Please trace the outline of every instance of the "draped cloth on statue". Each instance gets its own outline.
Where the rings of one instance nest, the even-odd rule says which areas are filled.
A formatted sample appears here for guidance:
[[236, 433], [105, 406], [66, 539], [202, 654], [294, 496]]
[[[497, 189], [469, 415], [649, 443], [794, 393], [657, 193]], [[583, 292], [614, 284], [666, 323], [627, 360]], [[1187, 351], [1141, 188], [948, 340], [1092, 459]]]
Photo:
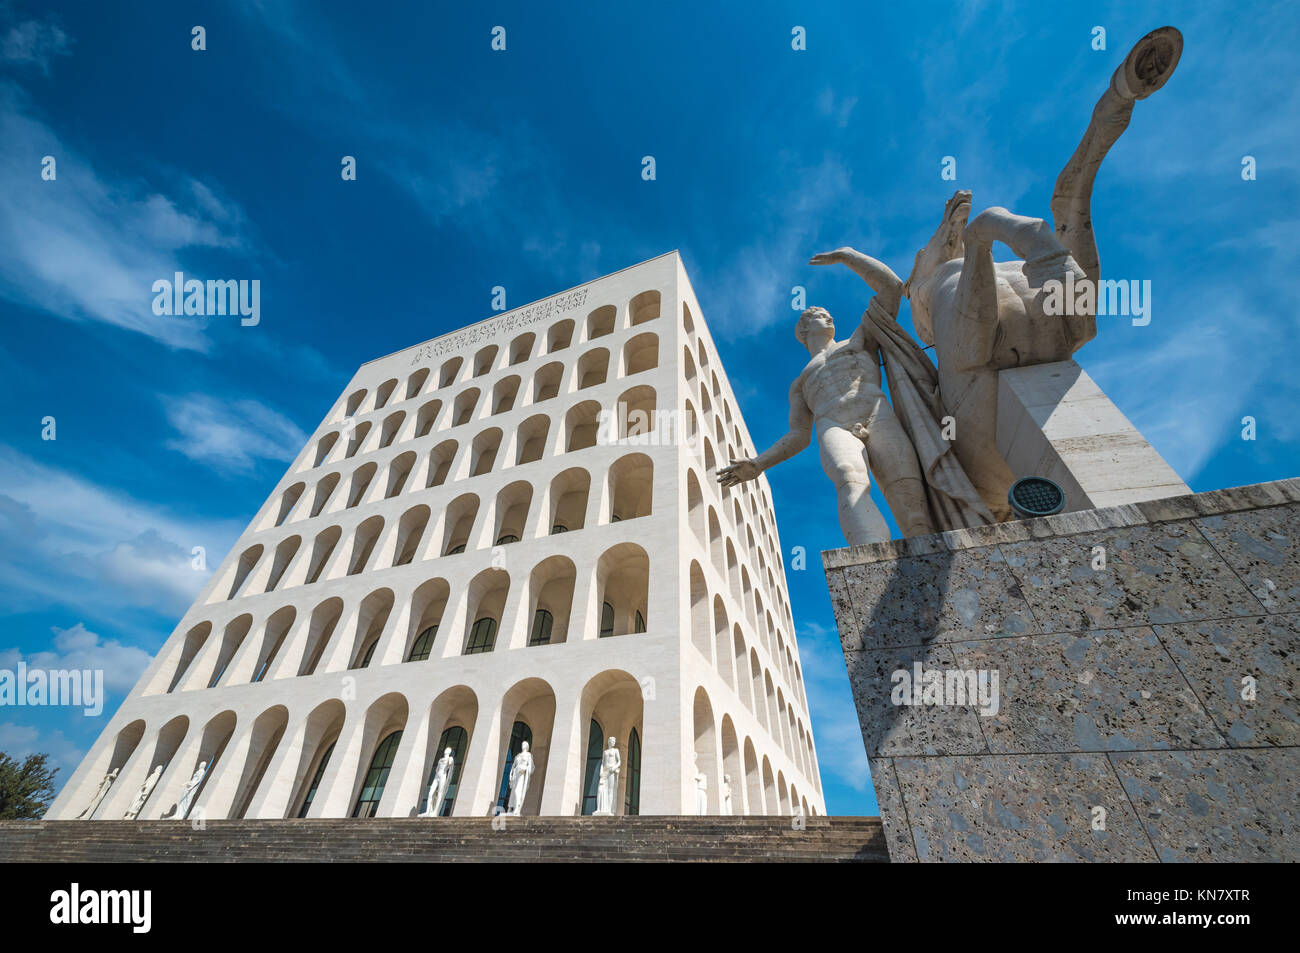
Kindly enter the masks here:
[[924, 478], [927, 502], [934, 525], [941, 531], [988, 525], [996, 521], [968, 477], [953, 450], [953, 444], [942, 436], [942, 420], [947, 414], [940, 394], [937, 369], [920, 347], [874, 295], [863, 318], [866, 330], [875, 340], [883, 359], [892, 407], [915, 448]]

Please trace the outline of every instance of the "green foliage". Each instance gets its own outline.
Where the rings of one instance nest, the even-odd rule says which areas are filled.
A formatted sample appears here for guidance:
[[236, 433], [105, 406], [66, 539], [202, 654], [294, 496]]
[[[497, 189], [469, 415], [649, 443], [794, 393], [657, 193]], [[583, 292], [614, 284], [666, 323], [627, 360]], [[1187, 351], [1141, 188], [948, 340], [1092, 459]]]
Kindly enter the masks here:
[[39, 819], [44, 815], [54, 795], [54, 777], [58, 769], [47, 768], [48, 755], [44, 753], [30, 755], [21, 763], [0, 751], [0, 820], [29, 819]]

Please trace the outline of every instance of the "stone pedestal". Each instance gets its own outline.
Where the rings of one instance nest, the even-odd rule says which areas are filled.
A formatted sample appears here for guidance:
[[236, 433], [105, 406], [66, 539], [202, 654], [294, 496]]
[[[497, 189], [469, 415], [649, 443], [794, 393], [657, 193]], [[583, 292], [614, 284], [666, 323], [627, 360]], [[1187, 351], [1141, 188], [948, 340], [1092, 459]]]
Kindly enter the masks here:
[[[1211, 861], [1300, 860], [1300, 702], [1300, 480], [1283, 481], [825, 552], [823, 560], [892, 860], [979, 860]], [[948, 677], [938, 705], [899, 705], [898, 672], [917, 673], [916, 664]], [[957, 695], [958, 679], [982, 674], [998, 685], [991, 705]]]
[[1187, 485], [1077, 363], [1072, 360], [999, 371], [997, 444], [1015, 479], [1033, 475], [1051, 478], [1066, 491], [1066, 512], [1112, 506], [1192, 493]]

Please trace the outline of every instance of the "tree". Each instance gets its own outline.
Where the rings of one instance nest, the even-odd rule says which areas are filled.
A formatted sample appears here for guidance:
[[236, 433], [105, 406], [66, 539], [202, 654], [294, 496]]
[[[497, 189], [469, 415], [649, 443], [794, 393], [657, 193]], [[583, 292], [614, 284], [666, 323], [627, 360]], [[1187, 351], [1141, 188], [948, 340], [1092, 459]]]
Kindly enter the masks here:
[[58, 769], [47, 768], [48, 755], [44, 753], [31, 754], [21, 763], [0, 751], [0, 820], [29, 819], [39, 819], [44, 815], [54, 795], [54, 777]]

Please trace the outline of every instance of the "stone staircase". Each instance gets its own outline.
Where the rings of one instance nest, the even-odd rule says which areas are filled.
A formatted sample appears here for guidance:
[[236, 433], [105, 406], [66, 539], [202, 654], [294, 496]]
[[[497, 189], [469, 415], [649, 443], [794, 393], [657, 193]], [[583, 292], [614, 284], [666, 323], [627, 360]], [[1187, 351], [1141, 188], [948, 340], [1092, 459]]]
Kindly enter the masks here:
[[0, 821], [0, 862], [364, 862], [475, 861], [479, 862], [684, 861], [752, 862], [756, 861], [889, 862], [881, 823], [878, 817], [809, 817], [800, 831], [791, 817], [531, 817], [502, 819], [478, 818], [410, 819], [214, 820], [198, 831], [187, 822], [151, 821]]

